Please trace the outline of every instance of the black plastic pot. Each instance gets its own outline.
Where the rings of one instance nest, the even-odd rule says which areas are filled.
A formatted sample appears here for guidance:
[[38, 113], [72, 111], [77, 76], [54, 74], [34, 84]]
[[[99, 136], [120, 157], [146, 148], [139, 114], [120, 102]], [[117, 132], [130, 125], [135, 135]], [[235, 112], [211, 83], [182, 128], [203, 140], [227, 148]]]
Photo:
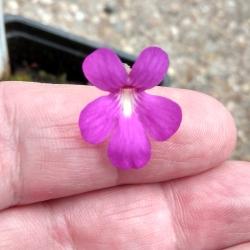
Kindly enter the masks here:
[[[4, 17], [7, 41], [8, 48], [12, 73], [13, 73], [20, 67], [27, 66], [35, 69], [36, 70], [43, 70], [51, 74], [58, 76], [65, 74], [67, 81], [82, 84], [86, 84], [87, 80], [83, 75], [81, 67], [84, 58], [97, 49], [105, 46], [60, 30], [39, 23], [19, 16], [11, 15], [5, 15]], [[115, 49], [111, 49], [115, 51], [122, 61], [131, 67], [136, 59], [136, 57]], [[167, 77], [165, 78], [162, 84], [166, 86], [169, 85], [169, 81]]]

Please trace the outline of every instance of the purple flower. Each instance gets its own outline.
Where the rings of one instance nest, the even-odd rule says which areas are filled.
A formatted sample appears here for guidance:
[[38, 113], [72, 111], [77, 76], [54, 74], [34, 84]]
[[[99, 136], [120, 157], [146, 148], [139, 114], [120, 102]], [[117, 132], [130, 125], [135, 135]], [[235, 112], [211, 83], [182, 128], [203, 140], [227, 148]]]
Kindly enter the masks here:
[[108, 156], [112, 164], [117, 167], [123, 169], [140, 168], [146, 165], [150, 159], [151, 153], [151, 148], [148, 136], [157, 141], [164, 141], [171, 137], [179, 128], [182, 118], [182, 114], [180, 106], [171, 100], [163, 97], [151, 95], [144, 92], [147, 89], [152, 88], [160, 83], [163, 79], [167, 71], [169, 64], [168, 56], [164, 51], [157, 47], [149, 47], [142, 51], [129, 73], [116, 54], [112, 51], [106, 48], [102, 48], [95, 51], [84, 60], [82, 68], [86, 77], [93, 85], [102, 90], [110, 92], [109, 95], [100, 97], [87, 105], [82, 111], [79, 118], [79, 125], [83, 139], [92, 144], [98, 144], [102, 142], [110, 135], [110, 140], [108, 146]]

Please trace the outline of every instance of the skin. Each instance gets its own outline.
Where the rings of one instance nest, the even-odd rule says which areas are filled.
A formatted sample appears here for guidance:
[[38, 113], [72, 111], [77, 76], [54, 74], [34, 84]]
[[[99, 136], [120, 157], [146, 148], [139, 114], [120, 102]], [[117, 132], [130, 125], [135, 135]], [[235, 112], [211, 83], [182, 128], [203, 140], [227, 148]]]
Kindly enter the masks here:
[[15, 249], [72, 249], [147, 250], [164, 249], [211, 250], [220, 249], [241, 250], [250, 249], [250, 162], [227, 161], [235, 147], [236, 129], [232, 117], [222, 104], [210, 97], [194, 91], [156, 87], [147, 93], [165, 96], [175, 101], [182, 107], [183, 119], [180, 129], [168, 141], [161, 143], [151, 140], [152, 154], [150, 162], [140, 170], [120, 170], [110, 165], [106, 152], [108, 141], [92, 146], [81, 139], [77, 122], [80, 111], [86, 104], [105, 93], [89, 86], [56, 85], [19, 82], [1, 82], [0, 88], [0, 249], [10, 250]]

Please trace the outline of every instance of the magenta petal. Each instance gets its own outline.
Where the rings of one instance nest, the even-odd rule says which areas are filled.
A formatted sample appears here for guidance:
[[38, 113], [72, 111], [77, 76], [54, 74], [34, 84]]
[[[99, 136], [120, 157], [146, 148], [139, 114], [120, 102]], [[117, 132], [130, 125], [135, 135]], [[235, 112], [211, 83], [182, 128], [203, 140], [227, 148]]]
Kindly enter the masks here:
[[140, 168], [146, 165], [150, 158], [151, 154], [151, 148], [149, 140], [142, 126], [137, 117], [133, 114], [129, 119], [121, 115], [117, 124], [113, 132], [109, 143], [108, 150], [108, 156], [112, 164], [117, 167], [123, 169]]
[[102, 48], [95, 51], [86, 58], [83, 63], [82, 68], [84, 73], [86, 77], [93, 85], [102, 90], [112, 92], [116, 92], [121, 87], [125, 85], [127, 78], [127, 73], [124, 66], [117, 55], [112, 51], [106, 48]]
[[149, 89], [159, 84], [164, 78], [166, 74], [169, 64], [168, 55], [161, 49], [157, 47], [148, 47], [140, 53], [140, 54], [132, 68], [132, 69], [129, 75], [129, 81], [130, 85], [131, 85], [139, 90], [144, 90]]
[[150, 95], [143, 92], [144, 93], [140, 93], [139, 97], [137, 100], [136, 111], [143, 126], [148, 135], [157, 141], [165, 141], [175, 133], [178, 129], [180, 125], [182, 118], [182, 112], [180, 107], [178, 104], [171, 100], [163, 97]]
[[82, 111], [79, 118], [79, 126], [83, 139], [92, 144], [97, 144], [105, 140], [109, 135], [114, 127], [117, 120], [119, 107], [116, 97], [112, 95], [107, 95], [109, 96], [104, 96], [97, 99], [87, 105]]

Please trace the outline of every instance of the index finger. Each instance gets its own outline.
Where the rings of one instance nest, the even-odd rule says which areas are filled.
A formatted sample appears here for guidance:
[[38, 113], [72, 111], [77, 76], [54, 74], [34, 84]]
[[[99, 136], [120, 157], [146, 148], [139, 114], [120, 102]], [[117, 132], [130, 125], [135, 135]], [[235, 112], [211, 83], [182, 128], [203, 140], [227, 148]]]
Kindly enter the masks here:
[[213, 167], [226, 160], [234, 148], [236, 135], [234, 121], [226, 109], [218, 102], [212, 98], [203, 94], [187, 90], [163, 88], [155, 88], [149, 92], [167, 97], [175, 101], [181, 106], [183, 114], [183, 121], [177, 133], [167, 141], [159, 143], [151, 140], [152, 150], [152, 156], [150, 161], [143, 169], [125, 171], [117, 169], [110, 164], [106, 153], [107, 141], [97, 145], [90, 145], [82, 140], [78, 126], [78, 116], [83, 107], [91, 101], [105, 93], [92, 87], [84, 86], [5, 82], [0, 84], [0, 101], [1, 127], [0, 136], [0, 209], [17, 204], [24, 204], [76, 194], [107, 187], [123, 184], [157, 182], [196, 174]]

